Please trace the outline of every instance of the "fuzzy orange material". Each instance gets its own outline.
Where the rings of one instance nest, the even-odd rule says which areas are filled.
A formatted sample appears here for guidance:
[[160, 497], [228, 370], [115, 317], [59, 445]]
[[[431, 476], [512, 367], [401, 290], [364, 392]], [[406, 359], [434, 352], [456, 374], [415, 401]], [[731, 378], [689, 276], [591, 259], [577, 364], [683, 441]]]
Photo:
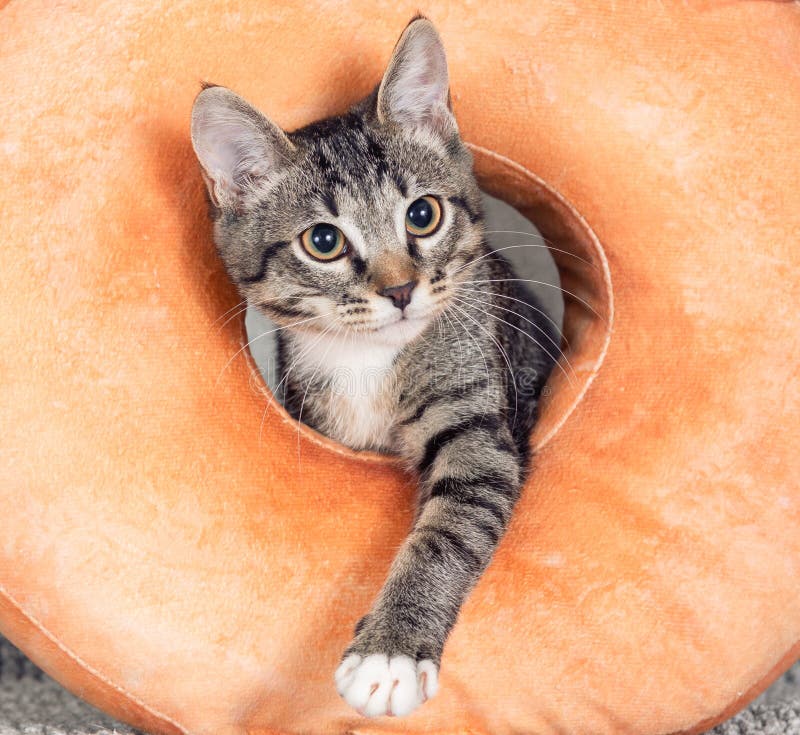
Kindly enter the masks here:
[[[19, 0], [0, 11], [3, 309], [0, 318], [0, 629], [52, 675], [101, 708], [153, 732], [228, 735], [427, 733], [479, 735], [696, 732], [742, 707], [799, 653], [800, 627], [800, 342], [800, 186], [800, 7], [797, 3], [611, 0], [487, 3], [158, 1], [59, 3]], [[366, 611], [412, 518], [413, 482], [385, 458], [354, 454], [294, 424], [270, 398], [242, 346], [242, 320], [219, 318], [238, 302], [213, 250], [201, 179], [189, 142], [189, 110], [202, 78], [232, 87], [288, 129], [340, 110], [376, 85], [399, 32], [418, 9], [435, 21], [448, 49], [455, 111], [484, 186], [535, 219], [551, 242], [567, 289], [566, 353], [534, 441], [542, 448], [514, 521], [491, 567], [471, 595], [444, 652], [440, 695], [406, 720], [363, 720], [338, 698], [331, 677], [358, 617]]]

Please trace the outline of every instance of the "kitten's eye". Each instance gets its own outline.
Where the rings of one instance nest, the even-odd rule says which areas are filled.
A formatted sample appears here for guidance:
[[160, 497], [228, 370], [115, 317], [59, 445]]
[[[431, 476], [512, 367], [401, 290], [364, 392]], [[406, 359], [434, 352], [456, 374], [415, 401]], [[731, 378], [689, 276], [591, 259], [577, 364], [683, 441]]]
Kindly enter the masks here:
[[423, 237], [431, 235], [437, 230], [441, 220], [441, 207], [437, 199], [429, 194], [414, 201], [407, 209], [405, 223], [407, 231], [411, 234], [418, 237]]
[[347, 242], [341, 230], [332, 225], [322, 223], [305, 230], [300, 237], [301, 244], [310, 256], [320, 261], [331, 261], [345, 254], [347, 250]]

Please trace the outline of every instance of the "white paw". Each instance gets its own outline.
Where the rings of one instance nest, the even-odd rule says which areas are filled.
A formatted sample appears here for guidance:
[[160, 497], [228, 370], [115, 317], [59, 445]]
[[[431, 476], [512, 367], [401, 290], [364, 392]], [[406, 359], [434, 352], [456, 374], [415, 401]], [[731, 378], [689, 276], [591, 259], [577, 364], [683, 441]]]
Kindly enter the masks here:
[[389, 657], [385, 654], [373, 654], [363, 657], [358, 654], [351, 654], [342, 661], [335, 674], [337, 690], [346, 702], [360, 713], [368, 717], [387, 715], [392, 716], [405, 716], [436, 694], [438, 687], [438, 667], [429, 659], [415, 663], [413, 659], [404, 655]]

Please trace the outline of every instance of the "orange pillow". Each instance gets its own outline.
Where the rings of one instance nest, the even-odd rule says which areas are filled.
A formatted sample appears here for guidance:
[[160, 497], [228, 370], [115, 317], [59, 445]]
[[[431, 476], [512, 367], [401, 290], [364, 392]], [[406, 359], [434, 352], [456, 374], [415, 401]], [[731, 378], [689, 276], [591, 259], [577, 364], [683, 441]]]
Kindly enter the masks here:
[[[546, 733], [697, 732], [741, 708], [800, 653], [800, 451], [800, 350], [798, 345], [800, 8], [795, 2], [565, 2], [385, 4], [370, 3], [148, 2], [58, 4], [29, 0], [2, 9], [0, 148], [4, 173], [1, 342], [0, 630], [66, 686], [116, 716], [158, 733]], [[356, 620], [366, 611], [412, 518], [413, 484], [389, 459], [347, 450], [292, 422], [267, 392], [242, 344], [242, 319], [215, 321], [238, 301], [212, 248], [200, 177], [189, 142], [189, 114], [201, 78], [232, 87], [288, 129], [343, 108], [376, 84], [399, 31], [418, 8], [435, 20], [449, 52], [455, 110], [485, 188], [535, 220], [551, 243], [567, 293], [565, 373], [557, 371], [535, 441], [538, 464], [495, 560], [470, 597], [445, 650], [439, 696], [406, 720], [363, 720], [338, 697], [331, 677]]]

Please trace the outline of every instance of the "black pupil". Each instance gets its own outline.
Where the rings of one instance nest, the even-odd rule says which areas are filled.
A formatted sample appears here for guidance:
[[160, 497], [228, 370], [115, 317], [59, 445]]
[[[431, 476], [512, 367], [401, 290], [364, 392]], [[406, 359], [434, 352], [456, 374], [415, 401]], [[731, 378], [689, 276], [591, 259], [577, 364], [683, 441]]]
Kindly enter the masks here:
[[324, 254], [330, 253], [336, 248], [338, 241], [338, 233], [337, 229], [330, 225], [321, 224], [314, 227], [311, 234], [311, 240], [316, 250]]
[[418, 199], [410, 205], [407, 211], [407, 216], [410, 222], [418, 229], [423, 229], [429, 226], [433, 218], [433, 210], [431, 205], [426, 199]]

